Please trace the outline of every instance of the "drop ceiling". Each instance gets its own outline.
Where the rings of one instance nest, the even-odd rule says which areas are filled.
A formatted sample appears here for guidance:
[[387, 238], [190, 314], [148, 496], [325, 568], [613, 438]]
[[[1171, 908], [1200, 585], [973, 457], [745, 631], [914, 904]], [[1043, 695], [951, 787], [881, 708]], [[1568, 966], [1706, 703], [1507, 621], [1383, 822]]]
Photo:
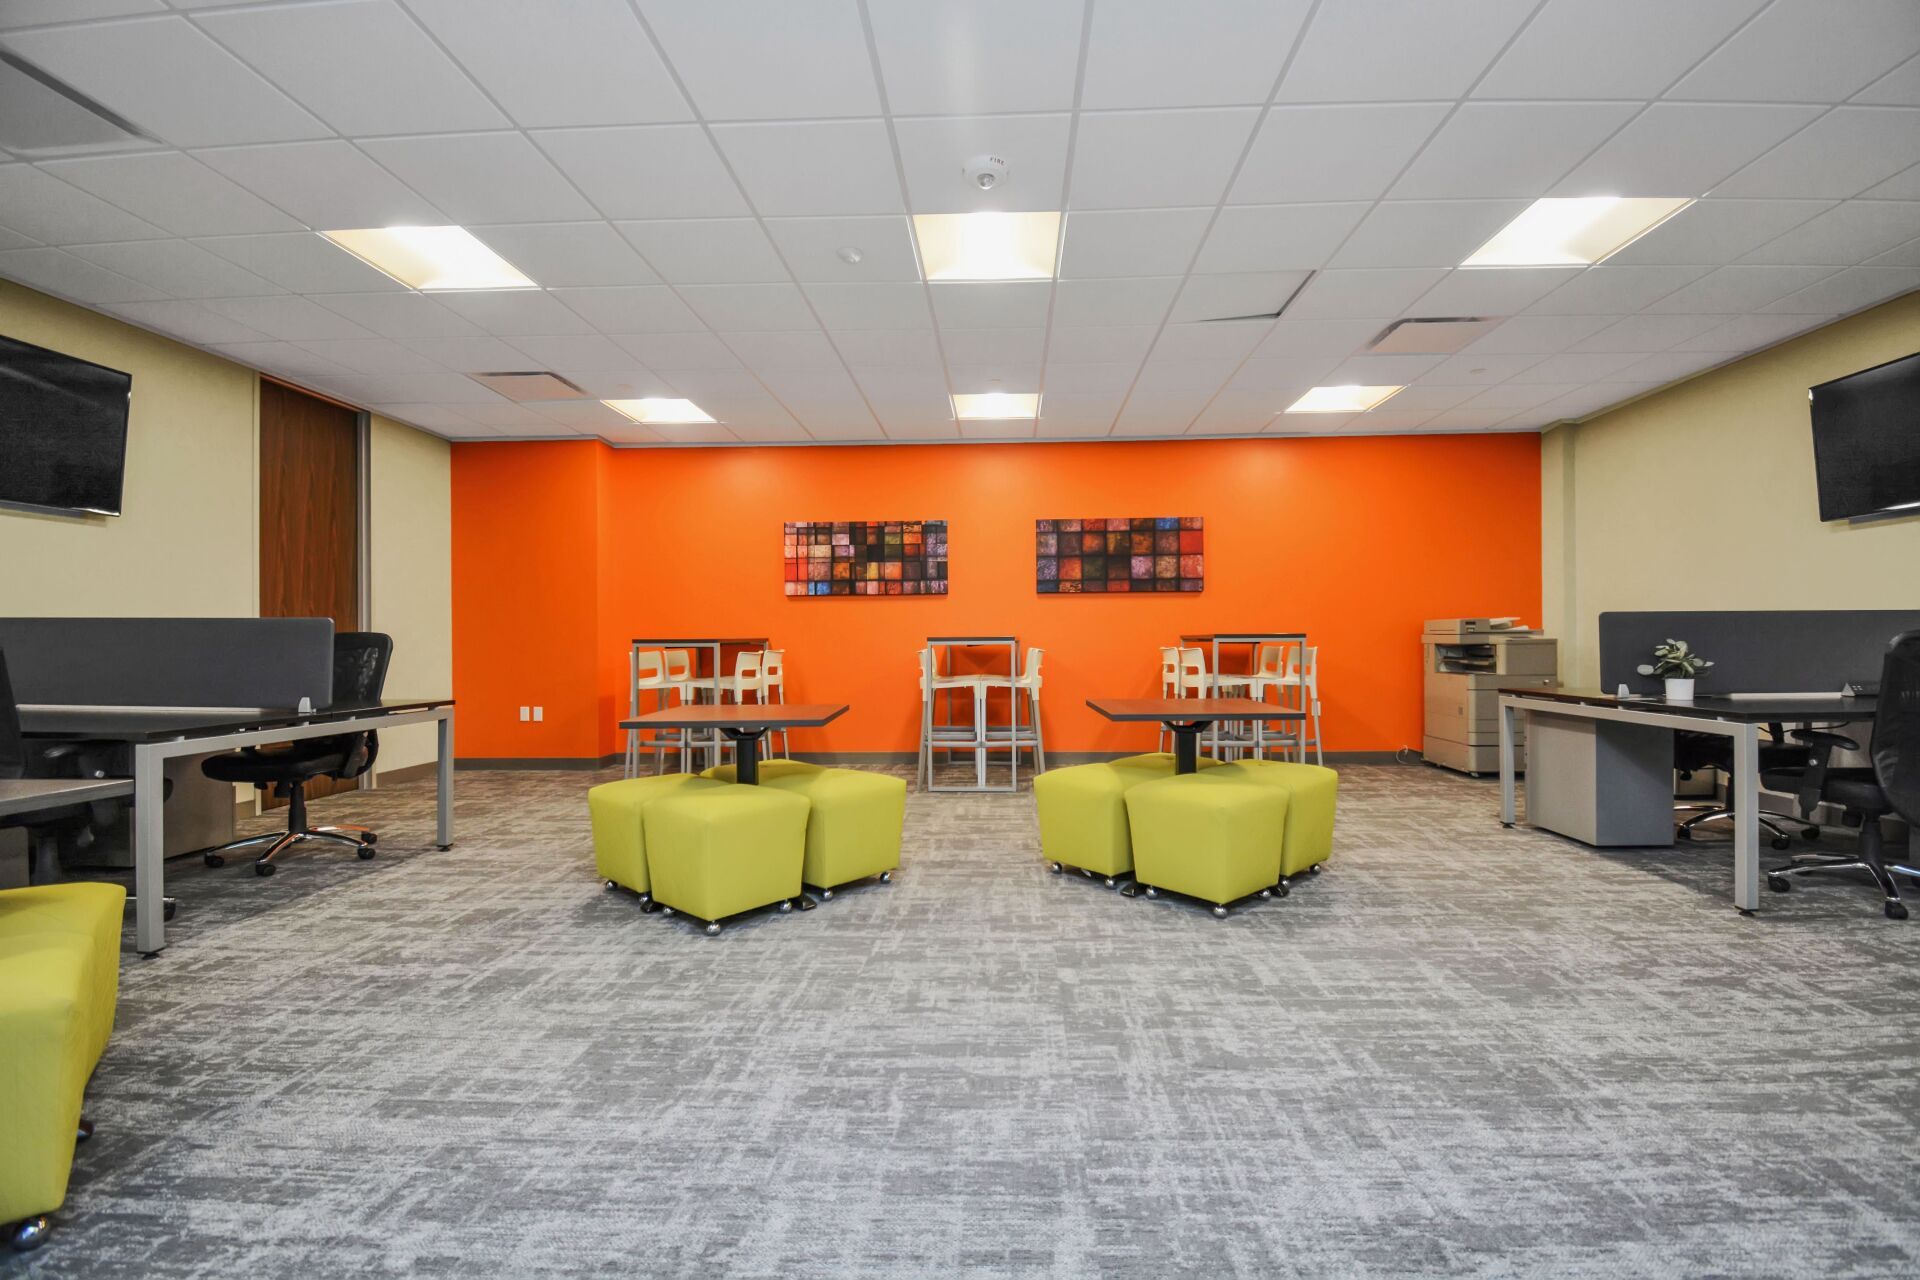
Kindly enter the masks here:
[[[1903, 0], [1473, 0], [566, 0], [280, 0], [15, 0], [0, 7], [0, 45], [146, 133], [119, 151], [30, 160], [0, 152], [0, 275], [455, 439], [598, 436], [622, 444], [1142, 437], [1530, 430], [1597, 410], [1920, 287], [1920, 4]], [[1537, 197], [1598, 195], [1699, 197], [1696, 203], [1597, 267], [1463, 271], [1458, 264]], [[910, 214], [1064, 210], [1058, 280], [925, 283]], [[516, 292], [416, 294], [321, 239], [315, 230], [462, 224], [542, 287]], [[1369, 354], [1368, 343], [1399, 319], [1466, 316], [1498, 321], [1458, 352]], [[1281, 415], [1308, 389], [1325, 384], [1405, 385], [1371, 413]], [[1039, 421], [956, 421], [951, 394], [1041, 393]], [[538, 370], [559, 374], [585, 397], [517, 402], [467, 375]], [[647, 427], [600, 400], [692, 399], [715, 423]], [[1007, 180], [982, 193], [962, 168], [986, 152], [1007, 160]]]

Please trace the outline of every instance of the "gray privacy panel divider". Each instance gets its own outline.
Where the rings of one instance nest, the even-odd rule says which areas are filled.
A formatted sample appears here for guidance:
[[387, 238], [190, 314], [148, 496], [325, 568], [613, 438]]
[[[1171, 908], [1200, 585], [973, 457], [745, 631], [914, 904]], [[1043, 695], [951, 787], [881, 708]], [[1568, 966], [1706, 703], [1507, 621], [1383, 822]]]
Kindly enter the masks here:
[[16, 699], [25, 704], [192, 707], [297, 707], [304, 696], [318, 709], [332, 702], [333, 621], [323, 618], [0, 618], [0, 650], [6, 657]]
[[1784, 610], [1776, 611], [1703, 611], [1603, 612], [1598, 616], [1601, 687], [1610, 692], [1623, 682], [1635, 693], [1658, 692], [1661, 679], [1637, 674], [1637, 665], [1652, 662], [1653, 646], [1669, 638], [1686, 640], [1690, 648], [1716, 663], [1697, 677], [1698, 694], [1757, 692], [1837, 692], [1847, 681], [1878, 681], [1887, 644], [1899, 633], [1920, 628], [1920, 610], [1876, 610], [1842, 611]]

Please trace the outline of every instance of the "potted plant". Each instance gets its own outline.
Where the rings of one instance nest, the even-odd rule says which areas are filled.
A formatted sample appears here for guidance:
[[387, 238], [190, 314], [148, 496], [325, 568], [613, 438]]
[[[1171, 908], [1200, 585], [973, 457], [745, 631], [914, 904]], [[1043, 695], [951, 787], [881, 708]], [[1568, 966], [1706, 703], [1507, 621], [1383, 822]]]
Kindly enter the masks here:
[[1654, 663], [1640, 665], [1637, 669], [1641, 675], [1656, 675], [1664, 677], [1666, 698], [1676, 701], [1690, 701], [1694, 695], [1694, 677], [1699, 671], [1712, 667], [1714, 663], [1691, 651], [1684, 640], [1669, 639], [1653, 648]]

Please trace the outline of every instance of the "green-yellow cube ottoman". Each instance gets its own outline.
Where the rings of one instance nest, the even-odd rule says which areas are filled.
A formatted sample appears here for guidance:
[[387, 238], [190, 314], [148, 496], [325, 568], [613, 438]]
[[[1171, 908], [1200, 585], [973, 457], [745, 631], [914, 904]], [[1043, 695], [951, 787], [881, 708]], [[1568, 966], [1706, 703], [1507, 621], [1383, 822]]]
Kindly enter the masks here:
[[642, 815], [653, 902], [709, 922], [708, 933], [718, 934], [720, 919], [760, 907], [787, 902], [799, 896], [810, 805], [806, 798], [775, 787], [732, 784], [703, 779], [710, 785], [665, 796], [647, 805]]
[[1113, 878], [1134, 870], [1134, 858], [1124, 798], [1131, 787], [1172, 775], [1172, 757], [1141, 756], [1113, 762], [1100, 762], [1052, 769], [1037, 775], [1033, 783], [1040, 830], [1042, 857], [1056, 873], [1069, 867], [1106, 878], [1111, 888]]
[[0, 932], [0, 1116], [0, 1222], [26, 1221], [20, 1230], [42, 1233], [47, 1224], [35, 1220], [60, 1208], [66, 1195], [86, 1085], [94, 1062], [92, 1012], [98, 965], [92, 940], [76, 932]]
[[89, 967], [91, 988], [83, 1008], [88, 1034], [88, 1070], [98, 1061], [110, 1038], [115, 1016], [126, 890], [114, 883], [75, 881], [0, 891], [0, 938], [57, 933], [83, 939], [91, 949], [93, 962]]
[[[823, 891], [823, 898], [831, 898], [834, 887], [877, 875], [888, 881], [899, 866], [904, 820], [906, 785], [902, 779], [860, 770], [821, 767], [787, 760], [762, 761], [759, 785], [806, 797], [810, 804], [802, 877], [805, 884]], [[733, 765], [708, 771], [710, 776], [732, 779]]]
[[1338, 784], [1337, 771], [1322, 766], [1269, 760], [1248, 759], [1225, 766], [1251, 781], [1284, 789], [1289, 795], [1281, 868], [1283, 881], [1309, 871], [1331, 857]]
[[1137, 879], [1152, 897], [1164, 889], [1213, 903], [1215, 914], [1224, 918], [1230, 902], [1270, 888], [1279, 881], [1288, 795], [1282, 788], [1255, 784], [1213, 770], [1145, 782], [1129, 790], [1126, 797]]
[[689, 774], [667, 774], [617, 781], [595, 786], [588, 793], [596, 871], [609, 887], [622, 886], [646, 897], [652, 892], [642, 814], [653, 803], [661, 798], [726, 785]]

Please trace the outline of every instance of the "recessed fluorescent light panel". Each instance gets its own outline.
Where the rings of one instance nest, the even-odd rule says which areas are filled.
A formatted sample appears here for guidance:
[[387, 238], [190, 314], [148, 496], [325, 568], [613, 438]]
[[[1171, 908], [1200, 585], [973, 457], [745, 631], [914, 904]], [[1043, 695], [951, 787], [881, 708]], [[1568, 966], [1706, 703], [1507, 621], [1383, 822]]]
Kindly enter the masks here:
[[644, 398], [623, 400], [604, 400], [605, 404], [637, 423], [648, 425], [685, 425], [714, 423], [714, 419], [689, 400], [672, 398]]
[[1049, 279], [1055, 277], [1061, 215], [1057, 212], [977, 212], [958, 214], [915, 215], [913, 220], [924, 278], [930, 281], [996, 281]]
[[536, 288], [537, 284], [460, 226], [404, 226], [320, 232], [325, 238], [408, 287], [423, 291], [485, 290]]
[[955, 394], [952, 398], [956, 417], [961, 420], [1028, 420], [1037, 418], [1040, 396], [1036, 393], [989, 392], [985, 393]]
[[1343, 385], [1316, 387], [1312, 389], [1286, 409], [1285, 413], [1351, 413], [1368, 411], [1376, 407], [1404, 388], [1398, 385], [1386, 386]]
[[1461, 264], [1465, 267], [1583, 266], [1602, 262], [1689, 205], [1692, 198], [1627, 198], [1604, 196], [1599, 197], [1539, 199]]

